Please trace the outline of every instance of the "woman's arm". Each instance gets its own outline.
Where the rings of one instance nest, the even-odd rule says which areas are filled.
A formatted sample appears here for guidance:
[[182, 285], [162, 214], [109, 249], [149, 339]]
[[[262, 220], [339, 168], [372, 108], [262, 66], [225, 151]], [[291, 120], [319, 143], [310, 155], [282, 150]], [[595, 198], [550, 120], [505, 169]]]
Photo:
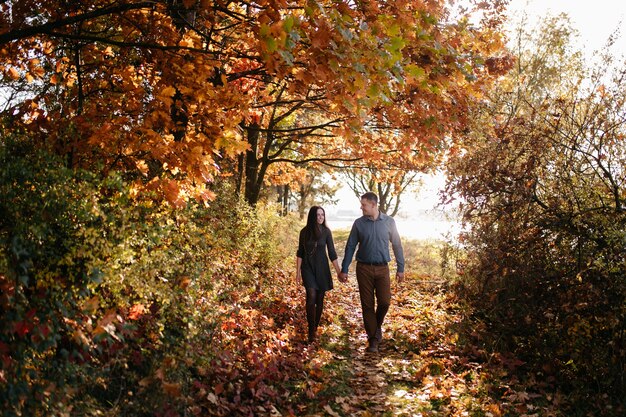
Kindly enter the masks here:
[[296, 266], [295, 283], [297, 284], [302, 283], [301, 272], [302, 260], [305, 254], [304, 241], [304, 229], [302, 229], [299, 234], [298, 245], [296, 256]]
[[296, 268], [295, 283], [298, 284], [302, 283], [301, 272], [302, 258], [298, 256], [296, 258]]
[[338, 256], [336, 252], [332, 235], [332, 233], [329, 229], [326, 242], [328, 250], [328, 255], [334, 267], [337, 274], [338, 276], [341, 271], [341, 267], [339, 265], [338, 260]]

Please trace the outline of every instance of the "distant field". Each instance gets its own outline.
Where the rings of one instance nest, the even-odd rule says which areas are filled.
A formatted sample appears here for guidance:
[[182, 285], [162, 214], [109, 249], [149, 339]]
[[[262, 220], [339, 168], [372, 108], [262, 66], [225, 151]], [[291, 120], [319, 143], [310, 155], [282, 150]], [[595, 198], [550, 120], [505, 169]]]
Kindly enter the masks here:
[[[448, 234], [450, 238], [459, 231], [460, 227], [458, 222], [447, 220], [438, 216], [426, 216], [412, 219], [395, 218], [397, 226], [402, 239], [417, 240], [438, 240], [445, 239]], [[329, 216], [327, 220], [328, 226], [334, 231], [347, 230], [349, 231], [353, 223], [354, 219], [349, 220], [345, 219], [335, 219]]]
[[[438, 278], [446, 274], [442, 270], [442, 253], [447, 244], [445, 239], [441, 237], [418, 238], [414, 237], [403, 227], [403, 223], [399, 222], [398, 226], [401, 236], [405, 260], [405, 271], [412, 277], [429, 280]], [[341, 263], [343, 258], [345, 245], [352, 221], [349, 226], [341, 228], [333, 228], [333, 233], [336, 249]], [[350, 273], [354, 275], [354, 261], [350, 269]], [[395, 270], [395, 264], [392, 264], [392, 270]], [[426, 225], [426, 227], [432, 227], [432, 225]], [[332, 223], [328, 225], [332, 228]]]

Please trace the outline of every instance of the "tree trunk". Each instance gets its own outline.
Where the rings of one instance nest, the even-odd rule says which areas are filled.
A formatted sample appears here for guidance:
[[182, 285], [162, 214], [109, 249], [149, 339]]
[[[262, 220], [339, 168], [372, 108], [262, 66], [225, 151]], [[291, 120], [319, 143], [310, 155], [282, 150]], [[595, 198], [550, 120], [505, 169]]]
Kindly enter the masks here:
[[260, 192], [260, 187], [257, 180], [258, 179], [259, 161], [257, 157], [257, 152], [260, 133], [258, 124], [252, 124], [245, 127], [247, 134], [247, 141], [250, 146], [245, 155], [245, 190], [244, 195], [247, 202], [252, 205], [255, 205], [258, 200]]
[[238, 197], [240, 197], [242, 193], [243, 189], [244, 169], [245, 163], [245, 159], [244, 154], [240, 154], [239, 156], [238, 154], [237, 170], [236, 187], [235, 192]]
[[279, 185], [276, 187], [277, 191], [277, 201], [280, 205], [281, 208], [280, 213], [281, 216], [286, 216], [288, 212], [289, 192], [289, 185], [285, 184], [286, 185]]
[[307, 199], [310, 193], [311, 188], [309, 183], [301, 184], [298, 194], [298, 213], [301, 220], [305, 218], [306, 214]]

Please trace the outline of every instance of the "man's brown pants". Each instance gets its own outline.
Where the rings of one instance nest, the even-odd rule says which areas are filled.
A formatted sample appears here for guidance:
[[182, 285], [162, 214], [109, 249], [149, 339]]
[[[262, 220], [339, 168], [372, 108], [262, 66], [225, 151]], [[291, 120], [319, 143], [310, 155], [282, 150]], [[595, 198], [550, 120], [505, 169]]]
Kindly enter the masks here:
[[359, 290], [364, 326], [369, 340], [375, 337], [377, 328], [381, 327], [390, 305], [391, 297], [390, 274], [388, 265], [371, 265], [360, 262], [357, 262], [356, 269], [356, 274]]

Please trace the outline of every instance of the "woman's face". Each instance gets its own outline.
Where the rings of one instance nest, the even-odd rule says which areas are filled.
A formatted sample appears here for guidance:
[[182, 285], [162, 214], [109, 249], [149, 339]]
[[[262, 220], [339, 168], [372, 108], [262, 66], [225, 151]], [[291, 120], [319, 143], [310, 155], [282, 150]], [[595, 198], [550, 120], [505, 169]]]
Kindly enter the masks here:
[[317, 211], [317, 223], [319, 224], [323, 224], [325, 219], [325, 213], [323, 209], [319, 208]]

